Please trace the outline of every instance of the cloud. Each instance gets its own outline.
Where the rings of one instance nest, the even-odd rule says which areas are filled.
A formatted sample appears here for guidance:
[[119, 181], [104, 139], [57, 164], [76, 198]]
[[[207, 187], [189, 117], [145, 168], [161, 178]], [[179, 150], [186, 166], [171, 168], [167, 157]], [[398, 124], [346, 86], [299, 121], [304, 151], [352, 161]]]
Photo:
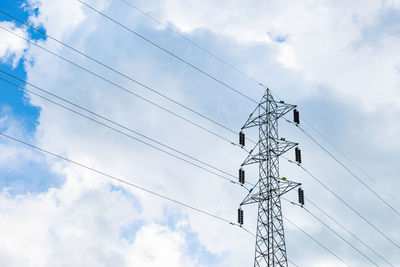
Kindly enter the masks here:
[[[266, 79], [279, 95], [298, 101], [305, 115], [336, 140], [352, 146], [343, 146], [368, 167], [377, 148], [381, 148], [379, 155], [384, 155], [390, 148], [380, 146], [379, 139], [383, 130], [375, 130], [368, 116], [380, 120], [375, 108], [385, 106], [394, 119], [398, 111], [395, 86], [398, 78], [388, 68], [398, 59], [389, 56], [397, 45], [397, 36], [382, 40], [382, 51], [363, 40], [364, 28], [379, 20], [379, 10], [386, 7], [375, 1], [366, 5], [361, 2], [332, 4], [313, 1], [291, 4], [270, 1], [265, 3], [229, 1], [224, 3], [170, 0], [164, 3], [147, 2], [143, 5], [179, 30], [258, 77]], [[65, 177], [65, 183], [46, 192], [15, 197], [2, 193], [3, 216], [9, 218], [0, 228], [6, 233], [18, 232], [15, 236], [7, 233], [1, 261], [11, 266], [31, 265], [56, 266], [130, 266], [131, 262], [144, 266], [158, 266], [160, 261], [169, 266], [243, 266], [252, 264], [254, 238], [242, 230], [129, 188], [125, 192], [110, 188], [108, 181], [89, 172], [47, 157], [55, 174]], [[34, 140], [38, 145], [47, 149], [223, 217], [235, 221], [237, 206], [247, 192], [209, 174], [61, 109], [33, 95], [29, 95], [32, 104], [41, 108]], [[29, 1], [30, 6], [39, 8], [39, 15], [29, 19], [37, 25], [41, 25], [52, 35], [141, 81], [238, 130], [254, 106], [231, 92], [130, 34], [74, 1]], [[242, 151], [129, 95], [31, 45], [25, 56], [28, 81], [194, 156], [235, 174], [245, 155]], [[257, 99], [263, 93], [258, 86], [249, 83], [232, 71], [183, 42], [180, 38], [158, 26], [150, 25], [120, 2], [97, 1], [94, 5], [131, 27]], [[378, 203], [374, 209], [364, 201], [374, 201], [355, 183], [325, 157], [306, 139], [283, 126], [282, 134], [302, 144], [305, 162], [320, 177], [363, 211], [386, 231], [395, 232], [397, 225]], [[182, 109], [55, 43], [46, 38], [38, 43], [99, 74], [184, 116], [201, 123], [234, 141], [237, 137]], [[303, 183], [307, 197], [325, 201], [320, 204], [365, 236], [370, 229], [349, 213], [307, 176], [282, 162], [281, 173]], [[300, 210], [285, 203], [284, 214], [328, 244], [349, 261], [361, 266], [364, 262]], [[296, 229], [285, 225], [289, 255], [300, 265], [308, 265], [315, 255], [327, 266], [337, 264], [334, 258], [324, 258], [325, 252], [313, 244], [305, 251], [297, 249], [313, 242], [305, 238], [298, 238]], [[396, 254], [387, 243], [374, 233], [368, 235], [389, 258], [396, 260]], [[388, 159], [374, 170], [375, 175], [385, 169], [390, 175], [388, 185], [396, 184], [392, 159]], [[256, 226], [256, 206], [245, 209], [246, 226], [253, 232]], [[207, 253], [198, 253], [197, 249], [189, 249], [188, 232], [196, 233], [195, 246], [204, 248]], [[373, 83], [383, 82], [382, 91], [389, 97], [377, 96]], [[392, 141], [398, 130], [394, 125], [386, 134]], [[256, 181], [257, 172], [247, 169], [249, 181]], [[21, 258], [17, 252], [30, 247], [30, 251]], [[394, 122], [389, 118], [380, 129]], [[378, 75], [373, 75], [379, 68], [385, 69]], [[296, 199], [294, 191], [287, 198]], [[351, 125], [363, 121], [362, 125]]]
[[[1, 29], [0, 33], [0, 37], [2, 41], [0, 44], [0, 60], [4, 63], [9, 61], [13, 61], [12, 62], [13, 67], [16, 67], [19, 61], [23, 55], [28, 46], [27, 42], [15, 36], [8, 32], [3, 29]], [[0, 22], [0, 26], [10, 31], [22, 36], [27, 37], [27, 33], [25, 29], [17, 27], [14, 23], [10, 22], [4, 21]]]
[[[239, 42], [249, 43], [256, 42], [262, 42], [276, 47], [277, 51], [275, 59], [284, 66], [298, 72], [313, 84], [325, 85], [343, 101], [357, 101], [361, 107], [368, 110], [394, 104], [399, 108], [399, 100], [398, 90], [400, 79], [396, 67], [399, 63], [400, 59], [396, 49], [399, 45], [399, 34], [392, 30], [390, 35], [381, 33], [398, 26], [398, 20], [387, 20], [387, 12], [392, 12], [391, 17], [398, 17], [398, 1], [369, 1], [367, 5], [362, 1], [353, 1], [351, 5], [329, 1], [322, 3], [318, 1], [308, 1], [295, 3], [286, 1], [275, 2], [267, 1], [261, 3], [254, 1], [227, 1], [220, 3], [189, 1], [170, 0], [165, 3], [160, 11], [164, 23], [170, 22], [183, 31], [192, 32], [199, 28], [204, 28], [219, 34], [233, 37]], [[367, 30], [376, 24], [380, 24], [385, 21], [380, 30], [374, 33]], [[284, 42], [273, 42], [275, 36], [287, 36]], [[142, 3], [142, 6], [147, 6], [150, 11], [154, 10], [154, 5]], [[364, 38], [365, 32], [369, 32], [369, 39]], [[379, 40], [380, 46], [372, 45]], [[266, 64], [258, 60], [259, 65]]]

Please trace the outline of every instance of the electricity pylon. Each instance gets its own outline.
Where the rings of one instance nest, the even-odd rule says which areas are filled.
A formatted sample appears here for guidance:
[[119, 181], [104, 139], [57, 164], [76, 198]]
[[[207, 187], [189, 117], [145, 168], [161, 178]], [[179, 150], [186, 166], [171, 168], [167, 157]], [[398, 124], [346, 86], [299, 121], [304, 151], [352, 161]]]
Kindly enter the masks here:
[[[286, 104], [282, 101], [276, 102], [271, 94], [268, 87], [261, 101], [256, 108], [242, 128], [242, 130], [253, 127], [258, 127], [259, 131], [259, 140], [255, 147], [250, 151], [248, 156], [241, 166], [259, 163], [259, 180], [240, 205], [239, 212], [239, 223], [243, 224], [243, 212], [240, 206], [254, 203], [258, 203], [258, 216], [256, 238], [254, 266], [287, 266], [287, 258], [280, 197], [289, 191], [301, 185], [300, 183], [293, 182], [279, 176], [279, 156], [298, 145], [297, 143], [287, 141], [283, 138], [279, 138], [278, 133], [278, 120], [288, 112], [294, 110], [296, 123], [298, 123], [298, 113], [295, 105]], [[244, 146], [244, 133], [240, 132], [241, 145]], [[242, 183], [244, 183], [244, 172], [241, 167], [239, 173], [242, 178]], [[296, 160], [301, 161], [300, 156], [297, 148], [296, 151]]]

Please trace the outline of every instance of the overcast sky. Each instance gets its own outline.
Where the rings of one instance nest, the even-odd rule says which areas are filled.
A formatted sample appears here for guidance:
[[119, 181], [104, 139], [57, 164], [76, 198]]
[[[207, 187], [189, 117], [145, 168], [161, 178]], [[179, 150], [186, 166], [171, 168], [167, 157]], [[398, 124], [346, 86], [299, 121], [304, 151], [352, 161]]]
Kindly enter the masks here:
[[[369, 248], [344, 231], [306, 200], [306, 208], [333, 228], [359, 251], [336, 236], [303, 209], [282, 199], [283, 215], [334, 253], [336, 258], [284, 219], [287, 254], [292, 266], [344, 266], [340, 259], [351, 266], [400, 266], [399, 136], [400, 128], [400, 0], [315, 1], [161, 0], [85, 0], [89, 5], [252, 99], [260, 100], [265, 90], [259, 82], [270, 88], [276, 98], [298, 106], [302, 127], [334, 155], [382, 199], [376, 196], [297, 128], [281, 119], [280, 136], [300, 144], [303, 166], [362, 216], [358, 216], [300, 168], [281, 158], [280, 175], [301, 183], [305, 196], [359, 237]], [[27, 83], [32, 84], [118, 123], [126, 128], [115, 126], [121, 132], [144, 140], [128, 130], [134, 130], [235, 176], [247, 153], [229, 142], [238, 142], [237, 135], [140, 86], [133, 79], [238, 132], [257, 104], [203, 74], [75, 0], [1, 0], [0, 9], [120, 72], [123, 76], [106, 68], [3, 14], [0, 18], [0, 77], [55, 101], [61, 102]], [[0, 266], [221, 266], [240, 267], [253, 265], [255, 238], [243, 229], [131, 187], [0, 136]], [[8, 135], [236, 223], [237, 207], [247, 194], [246, 189], [62, 108], [31, 93], [23, 91], [0, 80], [0, 131]], [[257, 205], [244, 206], [244, 225], [252, 234], [256, 231]], [[257, 166], [246, 168], [246, 179], [254, 184], [258, 179]], [[286, 194], [284, 198], [297, 203], [297, 191]], [[130, 3], [161, 23], [157, 23], [125, 2]], [[162, 109], [137, 97], [133, 93], [160, 105]], [[257, 140], [257, 131], [249, 131], [247, 136]], [[230, 66], [203, 50], [198, 45], [232, 65]], [[74, 63], [70, 63], [38, 47], [42, 47]], [[285, 155], [294, 161], [294, 150]], [[27, 84], [9, 76], [3, 72], [13, 74]], [[199, 163], [203, 168], [226, 175]], [[217, 133], [222, 139], [203, 129]], [[82, 112], [93, 119], [93, 114]], [[97, 118], [107, 125], [111, 123]]]

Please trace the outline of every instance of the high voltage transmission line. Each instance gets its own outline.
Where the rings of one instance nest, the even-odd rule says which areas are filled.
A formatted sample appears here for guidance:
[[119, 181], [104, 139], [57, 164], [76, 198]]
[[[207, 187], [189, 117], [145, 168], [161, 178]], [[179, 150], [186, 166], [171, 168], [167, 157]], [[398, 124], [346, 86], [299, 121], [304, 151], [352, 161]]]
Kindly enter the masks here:
[[345, 165], [340, 161], [330, 152], [308, 133], [300, 126], [298, 124], [294, 124], [291, 120], [286, 120], [288, 123], [294, 125], [301, 130], [301, 131], [324, 151], [340, 165], [349, 173], [360, 183], [369, 191], [385, 204], [388, 207], [400, 217], [400, 213], [391, 205], [379, 195], [376, 192], [376, 191], [369, 186], [360, 178]]
[[[178, 150], [170, 146], [164, 144], [158, 141], [128, 127], [97, 113], [96, 113], [73, 102], [57, 95], [51, 92], [24, 80], [16, 76], [4, 71], [0, 69], [0, 73], [7, 75], [21, 82], [25, 83], [34, 88], [73, 106], [78, 108], [88, 113], [108, 122], [125, 130], [126, 130], [155, 143], [175, 152], [213, 169], [231, 177], [236, 179], [237, 177], [223, 170], [203, 161], [196, 158]], [[99, 122], [92, 119], [80, 113], [77, 113], [63, 105], [42, 96], [14, 83], [0, 77], [0, 81], [1, 80], [13, 86], [25, 91], [32, 93], [41, 98], [52, 103], [61, 107], [93, 121], [99, 123]], [[212, 174], [216, 175], [224, 179], [228, 179], [231, 183], [238, 184], [237, 182], [225, 177], [219, 175], [219, 174], [212, 172]], [[133, 139], [147, 145], [149, 145], [156, 149], [158, 149], [151, 145], [135, 138]], [[125, 135], [125, 133], [121, 133], [118, 129], [112, 128], [120, 133]], [[247, 182], [245, 183], [249, 185], [254, 185]], [[106, 125], [102, 124], [100, 125], [104, 126], [109, 127]], [[166, 153], [165, 151], [161, 150], [162, 152]]]
[[164, 27], [183, 39], [188, 42], [192, 45], [203, 51], [203, 52], [216, 59], [222, 63], [229, 67], [238, 73], [239, 73], [248, 79], [260, 85], [261, 83], [243, 71], [236, 67], [232, 64], [218, 56], [216, 53], [212, 52], [204, 47], [195, 42], [191, 39], [177, 31], [168, 25], [163, 23], [159, 20], [150, 15], [131, 3], [131, 2], [124, 0], [120, 0], [129, 6], [136, 10], [144, 16], [156, 23]]
[[105, 172], [68, 158], [54, 153], [47, 150], [26, 142], [19, 139], [11, 136], [7, 134], [0, 132], [0, 135], [11, 140], [15, 141], [24, 145], [40, 151], [44, 153], [52, 156], [75, 165], [106, 177], [137, 189], [148, 193], [187, 208], [203, 214], [218, 220], [229, 224], [241, 228], [254, 237], [254, 234], [242, 226], [237, 223], [231, 221], [222, 217], [203, 210], [170, 197], [157, 193], [153, 191], [137, 185], [126, 180], [122, 178], [109, 174]]
[[[239, 224], [217, 215], [213, 214], [209, 212], [198, 208], [194, 206], [156, 192], [137, 185], [124, 179], [107, 173], [98, 169], [76, 161], [66, 157], [57, 154], [42, 148], [19, 139], [11, 136], [7, 134], [0, 132], [0, 135], [6, 138], [14, 141], [46, 154], [50, 155], [54, 157], [88, 170], [92, 172], [108, 178], [134, 188], [145, 192], [168, 201], [192, 210], [215, 219], [229, 224], [233, 226], [239, 227], [245, 231], [252, 236], [255, 237], [253, 233]], [[325, 246], [307, 233], [302, 229], [288, 219], [284, 218], [292, 225], [302, 232], [312, 240], [337, 258], [343, 262], [345, 262]], [[299, 266], [290, 260], [287, 260], [295, 266]]]
[[[125, 128], [131, 131], [133, 131], [131, 129], [127, 128], [126, 127], [108, 119], [89, 110], [73, 103], [50, 92], [34, 85], [28, 82], [27, 83], [27, 84], [39, 90], [49, 94], [56, 98], [60, 99], [68, 103], [85, 111], [112, 123], [123, 128]], [[41, 96], [23, 87], [19, 86], [4, 79], [0, 78], [2, 80], [16, 87], [31, 93], [40, 97], [57, 105], [67, 109], [67, 110], [72, 111], [68, 108], [66, 108], [66, 107], [46, 98], [44, 98]], [[0, 70], [1, 73], [8, 75], [22, 82], [24, 82], [23, 80], [17, 77], [6, 72]], [[85, 118], [92, 120], [93, 119], [86, 117], [88, 116], [83, 115]], [[152, 141], [157, 142], [156, 140], [150, 139]], [[169, 147], [167, 147], [173, 150], [175, 150], [173, 148]], [[218, 170], [220, 169], [213, 167]], [[73, 111], [72, 112], [76, 113], [77, 112]], [[142, 136], [146, 138], [148, 137], [144, 136]], [[78, 113], [78, 114], [82, 116], [82, 115]], [[187, 154], [181, 153], [185, 155]], [[105, 126], [108, 128], [110, 127]]]
[[[261, 82], [240, 69], [211, 51], [175, 29], [167, 24], [163, 23], [158, 19], [146, 12], [141, 9], [129, 1], [123, 0], [119, 1], [123, 2], [134, 9], [145, 17], [175, 34], [189, 43], [220, 62], [224, 64], [238, 73], [245, 77], [249, 80], [254, 82], [263, 87], [266, 86]], [[377, 185], [381, 189], [393, 199], [399, 203], [400, 201], [387, 190], [380, 185], [380, 183], [376, 182], [368, 173], [361, 168], [353, 161], [347, 156], [335, 145], [310, 124], [303, 116], [302, 122], [303, 121], [314, 131], [322, 138], [329, 143], [332, 147], [346, 158], [355, 167], [360, 170], [363, 174]], [[278, 97], [279, 100], [283, 100], [282, 99]]]
[[[70, 104], [81, 109], [86, 111], [96, 116], [108, 121], [121, 127], [129, 130], [133, 131], [128, 128], [112, 121], [87, 109], [73, 103], [47, 91], [32, 84], [28, 82], [27, 84], [39, 90], [47, 93]], [[10, 82], [1, 78], [0, 79], [7, 82], [8, 83], [21, 89], [36, 95], [42, 98], [44, 98], [43, 97], [31, 91]], [[13, 77], [19, 80], [19, 81], [23, 82], [23, 80], [6, 72], [0, 70], [3, 73]], [[65, 106], [59, 104], [46, 98], [43, 99], [53, 102], [52, 103], [62, 107], [65, 108]], [[186, 154], [177, 151], [170, 147], [167, 147], [170, 149], [187, 156]], [[157, 142], [156, 140], [150, 139], [152, 141]], [[213, 167], [214, 168], [218, 170], [220, 169]], [[140, 134], [143, 137], [148, 138], [145, 136], [143, 136]], [[67, 109], [71, 111], [71, 110], [67, 108]], [[132, 131], [136, 133], [138, 132]], [[160, 144], [164, 146], [166, 145]], [[203, 163], [204, 165], [204, 162], [200, 162]], [[232, 180], [229, 181], [233, 182]]]
[[53, 52], [48, 49], [43, 47], [32, 41], [19, 35], [12, 31], [11, 31], [0, 25], [0, 28], [26, 41], [35, 46], [72, 65], [82, 70], [115, 87], [152, 105], [176, 117], [185, 121], [190, 124], [207, 132], [213, 135], [230, 143], [236, 144], [234, 142], [213, 131], [210, 130], [174, 112], [144, 97], [139, 95], [128, 89], [90, 70], [58, 54]]
[[[229, 89], [249, 100], [254, 103], [258, 103], [257, 101], [249, 97], [243, 93], [222, 81], [214, 76], [194, 65], [188, 61], [178, 56], [174, 53], [157, 44], [153, 41], [140, 34], [127, 26], [121, 23], [99, 10], [85, 2], [81, 0], [75, 0], [79, 2], [90, 9], [99, 14], [108, 20], [123, 28], [124, 29], [154, 46], [168, 54], [183, 63], [189, 66], [199, 72], [210, 78]], [[387, 205], [391, 209], [398, 215], [400, 216], [400, 214], [397, 210], [381, 197], [376, 192], [376, 191], [371, 188], [363, 181], [340, 162], [336, 158], [332, 157], [347, 170], [361, 183], [372, 193]], [[321, 146], [324, 151], [331, 155], [325, 148]]]
[[374, 249], [372, 248], [367, 244], [363, 241], [351, 231], [347, 228], [341, 223], [336, 220], [335, 218], [325, 211], [320, 207], [308, 198], [306, 196], [307, 203], [309, 203], [316, 208], [331, 220], [337, 225], [341, 228], [346, 232], [356, 239], [356, 240], [362, 244], [377, 256], [387, 263], [388, 264], [394, 267], [395, 266], [384, 257], [380, 254]]
[[[34, 30], [67, 47], [78, 53], [103, 66], [155, 93], [196, 114], [231, 132], [236, 132], [231, 129], [200, 113], [175, 100], [160, 93], [156, 90], [137, 81], [131, 77], [120, 72], [74, 48], [64, 43], [32, 26], [5, 12], [0, 10], [0, 12], [20, 22]], [[137, 97], [179, 118], [184, 120], [189, 123], [233, 144], [235, 143], [210, 130], [167, 109], [117, 84], [63, 57], [45, 48], [40, 46], [33, 42], [1, 26], [0, 27], [9, 32], [48, 52], [61, 59], [68, 62], [81, 69], [108, 83]], [[308, 134], [309, 133], [303, 132], [315, 142], [336, 161], [343, 167], [372, 193], [382, 201], [400, 217], [400, 213], [395, 208], [386, 201], [347, 167], [336, 158], [326, 149]], [[79, 0], [75, 1], [81, 2], [102, 15], [107, 16], [100, 11]], [[125, 27], [125, 26], [106, 16], [106, 17], [121, 26]], [[255, 141], [249, 140], [253, 143]]]
[[[74, 164], [79, 166], [90, 170], [107, 177], [128, 185], [157, 196], [175, 203], [185, 207], [196, 211], [215, 218], [222, 221], [230, 223], [231, 225], [238, 226], [242, 227], [248, 233], [255, 237], [256, 236], [249, 231], [240, 224], [234, 223], [228, 220], [192, 206], [163, 195], [156, 193], [153, 191], [146, 189], [124, 180], [97, 170], [88, 166], [58, 155], [28, 143], [12, 137], [4, 133], [0, 133], [3, 136], [26, 145], [38, 150]], [[12, 85], [30, 93], [51, 102], [72, 112], [79, 114], [83, 116], [87, 119], [92, 120], [92, 119], [82, 114], [76, 112], [68, 108], [45, 97], [39, 95], [25, 88], [12, 83], [0, 77], [0, 79]], [[84, 109], [88, 112], [94, 115], [99, 116], [86, 109]], [[63, 100], [77, 107], [79, 107], [71, 102]], [[296, 266], [297, 266], [293, 261], [287, 260]], [[52, 94], [54, 97], [63, 99], [53, 94]], [[48, 92], [40, 88], [36, 88], [46, 92]], [[37, 87], [29, 83], [26, 83], [32, 86]], [[109, 120], [103, 117], [102, 117], [104, 120]], [[0, 71], [4, 74], [6, 72]], [[108, 125], [102, 125], [107, 126]]]
[[[228, 181], [234, 184], [243, 186], [243, 185], [233, 180], [222, 175], [190, 161], [165, 150], [144, 141], [124, 132], [104, 123], [90, 117], [46, 97], [40, 95], [34, 92], [0, 77], [0, 81], [1, 80], [13, 86], [30, 93], [38, 97], [43, 99], [80, 116], [116, 132], [155, 149], [178, 159], [212, 174], [220, 178]], [[237, 177], [212, 165], [180, 151], [176, 149], [162, 143], [156, 140], [129, 128], [123, 125], [96, 113], [85, 108], [70, 101], [56, 95], [44, 89], [34, 85], [32, 83], [26, 82], [29, 85], [58, 99], [63, 101], [86, 112], [110, 123], [123, 129], [138, 135], [163, 147], [173, 151], [195, 161], [231, 177], [235, 178]], [[1, 70], [0, 72], [5, 74], [9, 74]], [[249, 185], [254, 185], [250, 183], [246, 183]], [[21, 78], [17, 80], [22, 81]], [[12, 75], [11, 76], [16, 77]]]
[[400, 204], [400, 200], [391, 193], [386, 189], [377, 181], [368, 174], [364, 169], [360, 167], [348, 156], [342, 151], [331, 141], [326, 137], [319, 131], [314, 127], [308, 121], [303, 118], [303, 120], [313, 131], [330, 145], [340, 154], [348, 161], [366, 177], [371, 181], [385, 193], [398, 203]]
[[[223, 85], [228, 87], [229, 88], [230, 86], [212, 76], [204, 71], [199, 69], [190, 63], [177, 56], [172, 54], [172, 56], [173, 56], [184, 63], [185, 63], [198, 71], [199, 71]], [[189, 110], [206, 119], [232, 132], [234, 132], [234, 131], [213, 120], [210, 120], [210, 119], [195, 111], [190, 109], [185, 106], [182, 106]], [[85, 3], [79, 0], [76, 1], [80, 2], [93, 10], [105, 16], [113, 21], [123, 27], [125, 27], [124, 25], [120, 24], [116, 21], [99, 11], [89, 6]], [[163, 95], [158, 94], [161, 96], [181, 106], [183, 105], [181, 103], [177, 103], [173, 100]], [[255, 101], [246, 96], [232, 88], [229, 89], [233, 89], [236, 93], [240, 94], [245, 97], [254, 102], [256, 102]], [[155, 43], [150, 40], [146, 38], [145, 40], [148, 41], [154, 45], [157, 46]], [[108, 68], [113, 71], [119, 73], [116, 70], [106, 66], [104, 67]], [[216, 135], [217, 137], [221, 138], [221, 137], [227, 141], [229, 141], [229, 140], [224, 138], [224, 137]], [[165, 51], [166, 52], [169, 53], [169, 51], [167, 51], [161, 47], [157, 47]], [[70, 48], [79, 53], [79, 51], [74, 49], [70, 47]], [[120, 73], [119, 74], [122, 76], [124, 76], [124, 74]], [[143, 36], [138, 36], [141, 37], [143, 40]], [[97, 63], [102, 64], [101, 62], [97, 62]], [[25, 40], [29, 42], [30, 41], [25, 39]], [[152, 89], [147, 88], [151, 91]], [[125, 78], [129, 79], [130, 78], [126, 77]], [[328, 153], [330, 152], [326, 151], [324, 151]], [[127, 1], [121, 0], [125, 2]], [[236, 143], [230, 142], [234, 144]], [[130, 29], [125, 28], [128, 30]], [[96, 61], [95, 58], [94, 61]], [[377, 195], [376, 195], [376, 196], [380, 197]], [[241, 73], [244, 74], [246, 73]]]
[[343, 237], [336, 231], [326, 223], [315, 215], [315, 214], [310, 211], [303, 205], [299, 205], [299, 204], [288, 200], [284, 198], [281, 199], [283, 199], [294, 205], [299, 206], [303, 209], [309, 214], [316, 220], [328, 229], [335, 235], [351, 247], [361, 255], [373, 264], [373, 265], [378, 266], [380, 266], [375, 262], [369, 257], [364, 253]]
[[251, 98], [239, 90], [234, 88], [233, 86], [229, 85], [225, 82], [194, 65], [188, 61], [161, 46], [153, 41], [121, 23], [107, 15], [103, 12], [90, 5], [85, 2], [80, 0], [75, 0], [93, 11], [99, 14], [108, 20], [114, 23], [129, 32], [142, 39], [152, 45], [168, 54], [177, 60], [185, 64], [195, 70], [199, 72], [225, 87], [254, 103], [258, 103], [257, 101]]
[[323, 248], [332, 255], [340, 261], [347, 266], [349, 266], [344, 260], [327, 247], [313, 237], [305, 231], [292, 222], [292, 221], [285, 216], [282, 216], [283, 218], [293, 226], [298, 229], [298, 230], [302, 232], [316, 243], [321, 247]]
[[[54, 41], [81, 55], [94, 62], [119, 75], [150, 91], [175, 104], [203, 118], [232, 133], [237, 134], [234, 130], [201, 113], [186, 105], [160, 92], [160, 90], [157, 90], [139, 81], [131, 76], [124, 73], [89, 55], [65, 43], [43, 31], [8, 13], [0, 9], [0, 13], [1, 13], [28, 27], [33, 30]], [[255, 142], [250, 140], [248, 141]]]
[[[142, 191], [143, 191], [155, 196], [174, 203], [197, 212], [215, 219], [241, 228], [249, 234], [254, 237], [256, 236], [250, 231], [239, 224], [231, 221], [222, 217], [203, 210], [198, 208], [194, 206], [164, 195], [137, 185], [124, 179], [104, 172], [97, 169], [70, 159], [64, 156], [59, 155], [49, 151], [16, 138], [4, 133], [0, 133], [0, 135], [4, 137], [47, 154], [80, 167], [91, 171], [97, 174], [99, 174], [108, 178]], [[303, 230], [286, 217], [283, 218], [311, 239], [320, 246], [333, 255], [338, 259], [347, 265], [341, 258], [325, 246]], [[292, 260], [287, 260], [292, 264], [298, 266]]]
[[399, 249], [400, 249], [400, 247], [396, 242], [383, 232], [376, 226], [373, 224], [364, 216], [358, 211], [349, 204], [341, 197], [337, 194], [331, 189], [323, 183], [314, 175], [303, 166], [283, 156], [288, 162], [294, 164], [298, 166], [311, 177], [325, 189], [346, 206], [359, 217], [369, 225], [383, 237]]

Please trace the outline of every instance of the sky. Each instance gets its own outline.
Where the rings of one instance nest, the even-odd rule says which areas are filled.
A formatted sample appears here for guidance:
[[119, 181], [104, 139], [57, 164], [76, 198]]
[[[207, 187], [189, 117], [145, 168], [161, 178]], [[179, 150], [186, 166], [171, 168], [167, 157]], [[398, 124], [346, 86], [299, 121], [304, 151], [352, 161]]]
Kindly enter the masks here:
[[[2, 0], [0, 6], [0, 129], [2, 133], [235, 223], [237, 208], [247, 194], [247, 190], [209, 172], [222, 173], [192, 159], [195, 158], [235, 176], [247, 154], [237, 146], [237, 135], [147, 89], [153, 89], [238, 133], [257, 104], [228, 88], [232, 88], [252, 99], [260, 100], [268, 86], [276, 99], [297, 105], [300, 113], [300, 126], [351, 172], [345, 169], [298, 128], [281, 118], [278, 135], [299, 144], [302, 152], [302, 166], [356, 211], [358, 215], [299, 167], [280, 158], [280, 175], [301, 183], [306, 195], [305, 209], [289, 202], [297, 202], [297, 191], [288, 192], [282, 200], [282, 212], [295, 226], [284, 219], [286, 247], [290, 266], [400, 266], [400, 217], [399, 177], [400, 93], [400, 0], [314, 1], [162, 0], [81, 0], [112, 18], [113, 22], [76, 0]], [[0, 136], [0, 260], [1, 266], [253, 266], [257, 215], [257, 205], [244, 206], [244, 226], [248, 231], [114, 180], [7, 138]], [[315, 203], [359, 238], [366, 246], [334, 223], [311, 203]], [[253, 184], [258, 180], [257, 166], [246, 167], [246, 179]], [[3, 11], [46, 33], [48, 37], [7, 16]], [[352, 245], [344, 242], [310, 214], [322, 220]], [[193, 158], [164, 147], [170, 154], [160, 152], [160, 142]], [[182, 60], [216, 78], [220, 83], [186, 64]], [[247, 131], [247, 136], [255, 141], [258, 137], [256, 131]], [[284, 156], [294, 161], [294, 150]], [[162, 47], [164, 51], [144, 40], [141, 36]], [[330, 250], [336, 257], [312, 240], [309, 236]], [[132, 131], [149, 137], [158, 142], [147, 140]], [[69, 111], [53, 103], [62, 103]], [[152, 148], [139, 140], [151, 143]], [[187, 159], [182, 161], [171, 154]]]

